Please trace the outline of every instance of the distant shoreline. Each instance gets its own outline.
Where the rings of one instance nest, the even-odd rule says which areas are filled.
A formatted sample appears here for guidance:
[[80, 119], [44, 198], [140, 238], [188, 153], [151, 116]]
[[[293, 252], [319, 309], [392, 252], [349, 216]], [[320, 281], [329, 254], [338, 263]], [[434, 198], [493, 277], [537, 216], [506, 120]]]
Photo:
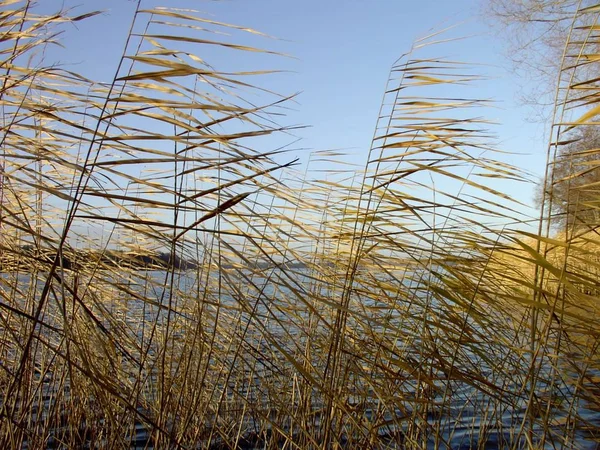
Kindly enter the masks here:
[[[144, 270], [166, 270], [170, 269], [185, 270], [196, 270], [200, 265], [197, 261], [174, 256], [173, 261], [169, 252], [160, 252], [143, 254], [129, 251], [113, 250], [102, 251], [86, 249], [78, 250], [70, 249], [63, 253], [59, 266], [68, 270], [78, 270], [93, 266], [130, 268]], [[42, 270], [47, 269], [53, 264], [57, 257], [56, 251], [48, 249], [37, 250], [31, 246], [26, 246], [13, 250], [4, 250], [0, 255], [0, 273], [9, 273], [17, 271], [30, 272], [34, 270]], [[306, 269], [307, 265], [301, 262], [290, 262], [282, 263], [270, 261], [264, 261], [244, 265], [250, 269], [271, 269], [275, 268], [298, 269]], [[241, 265], [228, 262], [221, 265], [222, 269], [230, 269], [239, 268]]]
[[[170, 254], [166, 252], [149, 253], [145, 254], [114, 250], [99, 251], [93, 250], [69, 250], [63, 253], [59, 266], [69, 270], [76, 270], [95, 265], [107, 267], [115, 267], [149, 269], [174, 269], [189, 270], [199, 267], [196, 262], [181, 258], [176, 255], [172, 259]], [[4, 250], [0, 256], [0, 272], [5, 273], [17, 271], [25, 271], [42, 270], [51, 266], [57, 258], [56, 251], [43, 249], [39, 250], [29, 247], [23, 247], [14, 251]]]

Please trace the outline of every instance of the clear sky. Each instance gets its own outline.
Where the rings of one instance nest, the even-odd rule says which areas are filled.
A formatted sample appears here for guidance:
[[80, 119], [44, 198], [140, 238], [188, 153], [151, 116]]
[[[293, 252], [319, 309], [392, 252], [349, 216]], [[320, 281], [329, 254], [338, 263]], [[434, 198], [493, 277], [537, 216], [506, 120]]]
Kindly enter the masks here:
[[[447, 26], [461, 24], [455, 33], [476, 36], [468, 40], [456, 42], [445, 56], [455, 59], [486, 64], [485, 72], [494, 77], [477, 92], [477, 96], [498, 100], [498, 108], [485, 111], [489, 119], [503, 123], [496, 131], [501, 149], [524, 154], [507, 158], [509, 162], [539, 174], [543, 172], [545, 160], [545, 145], [542, 125], [527, 123], [529, 111], [518, 105], [516, 98], [520, 85], [509, 73], [509, 64], [503, 57], [503, 38], [481, 18], [486, 0], [301, 0], [229, 0], [215, 1], [183, 0], [142, 0], [145, 7], [158, 5], [199, 10], [215, 20], [248, 26], [280, 39], [276, 40], [261, 40], [259, 44], [293, 56], [285, 59], [270, 59], [266, 68], [282, 68], [291, 72], [273, 76], [271, 88], [281, 94], [302, 91], [284, 123], [310, 126], [294, 133], [302, 140], [293, 147], [315, 150], [338, 148], [350, 151], [349, 161], [363, 165], [366, 159], [390, 65], [401, 54], [407, 51], [415, 39]], [[71, 26], [62, 37], [66, 50], [53, 50], [51, 55], [79, 72], [107, 81], [113, 76], [136, 2], [129, 0], [43, 0], [42, 8], [75, 7], [76, 13], [98, 8], [106, 11], [103, 15], [78, 23], [78, 30]], [[504, 189], [524, 202], [531, 202], [531, 189], [507, 183]], [[299, 150], [291, 154], [302, 156]]]

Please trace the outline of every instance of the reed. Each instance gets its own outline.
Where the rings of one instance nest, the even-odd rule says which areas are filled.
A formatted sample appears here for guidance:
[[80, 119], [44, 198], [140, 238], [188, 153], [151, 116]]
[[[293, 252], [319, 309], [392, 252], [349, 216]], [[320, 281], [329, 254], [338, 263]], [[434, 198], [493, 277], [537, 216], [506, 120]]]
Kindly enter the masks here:
[[[66, 12], [40, 17], [29, 0], [5, 0], [0, 3], [2, 141], [0, 193], [0, 448], [109, 448], [131, 446], [162, 448], [576, 448], [599, 440], [598, 224], [584, 223], [558, 234], [550, 228], [554, 180], [548, 171], [538, 232], [524, 231], [531, 220], [495, 181], [531, 182], [526, 172], [507, 164], [492, 143], [489, 123], [479, 115], [489, 102], [469, 96], [468, 85], [480, 82], [479, 68], [433, 56], [452, 43], [441, 31], [420, 40], [392, 66], [366, 166], [322, 180], [299, 172], [286, 151], [266, 147], [267, 137], [291, 130], [282, 124], [286, 105], [295, 96], [269, 91], [264, 72], [220, 70], [203, 57], [216, 51], [284, 57], [245, 43], [260, 33], [175, 9], [137, 9], [120, 63], [109, 85], [45, 63], [38, 55], [58, 37], [62, 24], [85, 20], [95, 13], [70, 18]], [[597, 6], [578, 9], [564, 53], [547, 164], [576, 128], [594, 126], [599, 111], [596, 79], [581, 79], [597, 61]], [[344, 159], [337, 152], [314, 152], [311, 162]], [[227, 39], [211, 32], [227, 30]]]

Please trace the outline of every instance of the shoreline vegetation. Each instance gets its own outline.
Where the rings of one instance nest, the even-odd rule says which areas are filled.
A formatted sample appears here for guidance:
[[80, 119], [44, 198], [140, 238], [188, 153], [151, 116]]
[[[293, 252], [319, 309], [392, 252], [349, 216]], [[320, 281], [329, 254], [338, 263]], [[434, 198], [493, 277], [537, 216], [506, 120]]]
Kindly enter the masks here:
[[192, 261], [183, 259], [176, 255], [172, 258], [170, 253], [164, 252], [141, 254], [134, 252], [111, 250], [100, 251], [80, 249], [64, 251], [60, 259], [54, 250], [36, 250], [31, 246], [24, 246], [16, 252], [11, 252], [4, 250], [0, 256], [0, 272], [23, 272], [48, 270], [57, 258], [59, 262], [57, 265], [61, 268], [74, 271], [95, 268], [114, 268], [119, 267], [131, 269], [162, 270], [176, 269], [181, 270], [191, 270], [197, 268], [197, 263]]
[[[456, 53], [454, 27], [425, 36], [391, 66], [372, 142], [361, 170], [348, 166], [345, 154], [333, 150], [314, 151], [302, 172], [280, 140], [297, 127], [279, 124], [295, 95], [272, 92], [269, 64], [281, 58], [261, 33], [184, 9], [135, 7], [130, 34], [114, 77], [107, 83], [87, 78], [42, 59], [66, 26], [102, 19], [96, 12], [73, 16], [63, 11], [43, 16], [29, 0], [0, 0], [0, 103], [3, 118], [0, 187], [0, 449], [74, 448], [223, 449], [251, 448], [308, 450], [349, 449], [580, 449], [597, 447], [600, 440], [600, 247], [598, 214], [578, 214], [595, 207], [596, 183], [569, 184], [580, 172], [600, 169], [600, 148], [576, 145], [584, 165], [554, 178], [552, 166], [562, 147], [578, 139], [577, 127], [597, 127], [600, 111], [598, 5], [576, 7], [561, 66], [540, 211], [535, 218], [503, 191], [502, 182], [533, 185], [530, 174], [514, 166], [490, 135], [489, 100], [477, 98], [471, 86], [487, 80], [480, 67], [434, 55]], [[561, 234], [555, 231], [557, 186], [569, 217]], [[321, 163], [351, 169], [322, 176]], [[251, 71], [252, 56], [263, 62]]]
[[[199, 262], [165, 252], [158, 252], [141, 254], [135, 251], [115, 250], [108, 250], [72, 249], [63, 252], [61, 259], [54, 250], [37, 250], [32, 246], [25, 245], [16, 251], [4, 249], [0, 256], [0, 272], [28, 272], [48, 270], [58, 258], [57, 266], [72, 271], [83, 270], [117, 268], [117, 267], [142, 270], [174, 270], [191, 271], [199, 268]], [[221, 263], [222, 269], [244, 268], [264, 270], [276, 268], [299, 269], [306, 269], [307, 265], [301, 262], [295, 262], [277, 263], [273, 261], [266, 262], [246, 262], [241, 264]], [[331, 267], [333, 263], [325, 261], [324, 265]]]

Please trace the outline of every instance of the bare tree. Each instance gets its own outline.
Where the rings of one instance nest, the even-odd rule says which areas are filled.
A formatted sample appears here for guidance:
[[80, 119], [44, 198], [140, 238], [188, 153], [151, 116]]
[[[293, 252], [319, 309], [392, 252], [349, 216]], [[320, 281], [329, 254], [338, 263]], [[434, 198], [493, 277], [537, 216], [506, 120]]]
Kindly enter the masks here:
[[[600, 53], [593, 31], [597, 16], [585, 11], [597, 3], [592, 0], [486, 0], [488, 15], [506, 38], [506, 49], [521, 90], [521, 102], [533, 107], [534, 120], [550, 123], [557, 119], [550, 119], [558, 104], [564, 105], [574, 111], [573, 104], [585, 108], [589, 105], [590, 89], [598, 87], [598, 63], [593, 55]], [[600, 171], [598, 164], [598, 150], [600, 146], [600, 131], [597, 126], [590, 124], [560, 131], [558, 142], [549, 155], [549, 176], [547, 184], [541, 180], [536, 192], [535, 201], [539, 207], [545, 202], [550, 208], [552, 224], [561, 229], [574, 227], [579, 229], [600, 224], [599, 196], [600, 190]], [[563, 88], [557, 97], [557, 85]]]
[[536, 195], [536, 202], [540, 204], [545, 200], [551, 208], [553, 223], [563, 229], [567, 228], [582, 229], [591, 228], [600, 225], [600, 165], [598, 159], [598, 152], [600, 148], [600, 129], [594, 126], [580, 127], [571, 132], [561, 146], [555, 159], [551, 166], [552, 176], [545, 197], [543, 190], [543, 184], [539, 185]]
[[520, 100], [533, 108], [534, 120], [547, 121], [549, 112], [553, 109], [555, 91], [563, 53], [576, 11], [590, 3], [590, 0], [486, 0], [484, 12], [486, 16], [505, 38], [507, 56], [512, 62], [512, 67], [520, 83]]

